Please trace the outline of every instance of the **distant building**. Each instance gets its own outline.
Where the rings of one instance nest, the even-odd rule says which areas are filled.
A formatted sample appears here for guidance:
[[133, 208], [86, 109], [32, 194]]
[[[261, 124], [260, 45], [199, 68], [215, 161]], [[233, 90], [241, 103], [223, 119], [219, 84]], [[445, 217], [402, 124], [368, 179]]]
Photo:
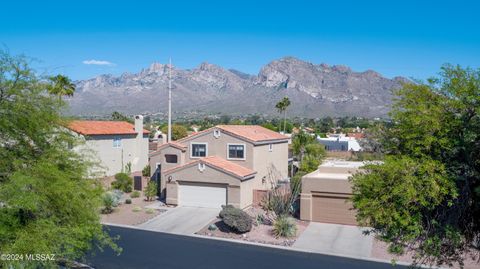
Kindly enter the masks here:
[[361, 151], [362, 149], [358, 141], [355, 137], [348, 137], [344, 135], [346, 134], [330, 134], [325, 138], [317, 137], [317, 141], [322, 144], [325, 145], [325, 149], [328, 151]]
[[71, 122], [68, 126], [69, 129], [85, 140], [85, 144], [79, 146], [73, 149], [80, 152], [84, 150], [91, 151], [98, 160], [103, 168], [105, 168], [105, 175], [110, 176], [122, 171], [127, 164], [131, 163], [131, 172], [141, 171], [148, 163], [149, 143], [148, 136], [150, 131], [143, 129], [143, 116], [139, 115], [135, 117], [135, 124], [122, 121], [99, 121], [77, 120]]

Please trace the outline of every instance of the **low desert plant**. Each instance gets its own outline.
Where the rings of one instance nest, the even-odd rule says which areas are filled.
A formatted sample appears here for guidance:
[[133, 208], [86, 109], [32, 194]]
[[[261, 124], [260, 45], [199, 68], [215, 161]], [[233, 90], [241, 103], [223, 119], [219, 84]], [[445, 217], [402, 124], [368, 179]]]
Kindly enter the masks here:
[[132, 200], [127, 198], [125, 201], [125, 204], [132, 204]]
[[142, 208], [137, 206], [132, 209], [133, 212], [138, 212], [142, 211]]
[[117, 189], [127, 193], [130, 193], [132, 190], [133, 181], [131, 177], [128, 174], [124, 173], [117, 173], [115, 176], [115, 181], [112, 182], [112, 187], [115, 189]]
[[233, 206], [231, 205], [221, 205], [222, 209], [219, 214], [219, 217], [223, 219], [226, 213], [227, 214], [232, 210], [233, 210], [237, 209]]
[[273, 225], [273, 234], [277, 237], [292, 237], [296, 235], [297, 229], [296, 224], [294, 219], [288, 216], [284, 215], [277, 217]]
[[149, 177], [151, 172], [150, 167], [150, 166], [148, 163], [142, 170], [142, 176], [147, 177]]
[[144, 211], [148, 214], [152, 214], [156, 211], [154, 209], [150, 208], [149, 208]]
[[141, 195], [139, 191], [133, 191], [130, 196], [132, 198], [137, 198], [141, 196], [139, 195]]
[[109, 214], [113, 212], [113, 208], [115, 205], [115, 199], [114, 195], [110, 192], [105, 192], [102, 197], [102, 201], [103, 207], [101, 211], [102, 214]]
[[252, 218], [246, 213], [240, 209], [232, 207], [228, 207], [226, 206], [221, 212], [220, 216], [225, 224], [234, 231], [240, 233], [244, 233], [249, 232], [252, 228]]
[[147, 186], [144, 191], [144, 195], [146, 196], [147, 201], [153, 200], [156, 196], [157, 192], [157, 184], [156, 182], [151, 180], [151, 181], [148, 182]]

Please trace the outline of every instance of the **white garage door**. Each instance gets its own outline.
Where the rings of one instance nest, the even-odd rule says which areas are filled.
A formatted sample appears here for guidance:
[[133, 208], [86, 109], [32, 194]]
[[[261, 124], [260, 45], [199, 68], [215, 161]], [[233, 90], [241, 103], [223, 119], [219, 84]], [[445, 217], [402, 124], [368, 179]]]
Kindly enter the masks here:
[[226, 204], [227, 198], [227, 194], [226, 187], [222, 186], [200, 185], [181, 184], [179, 187], [178, 197], [180, 206], [204, 207], [213, 208], [221, 208], [221, 206]]

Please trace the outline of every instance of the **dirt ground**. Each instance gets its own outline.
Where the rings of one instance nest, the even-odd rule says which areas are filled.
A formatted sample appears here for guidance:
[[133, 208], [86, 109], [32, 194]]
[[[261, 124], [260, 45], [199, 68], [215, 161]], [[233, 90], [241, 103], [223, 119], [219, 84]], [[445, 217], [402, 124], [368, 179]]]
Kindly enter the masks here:
[[[286, 246], [291, 246], [296, 240], [301, 233], [305, 230], [308, 225], [308, 222], [302, 221], [295, 219], [297, 226], [297, 233], [295, 237], [287, 238], [281, 238], [283, 237], [276, 238], [273, 234], [273, 226], [269, 225], [262, 224], [258, 224], [254, 221], [251, 231], [243, 234], [239, 234], [231, 231], [229, 227], [225, 225], [221, 219], [217, 218], [199, 231], [197, 234], [215, 237], [226, 238], [246, 241], [267, 244]], [[254, 208], [247, 211], [246, 212], [253, 217], [262, 212], [259, 208]], [[212, 231], [207, 228], [212, 224], [216, 225], [217, 229]]]
[[[137, 198], [130, 198], [132, 200], [132, 204], [122, 204], [114, 208], [114, 212], [110, 214], [101, 214], [101, 221], [104, 223], [112, 223], [126, 225], [138, 225], [145, 222], [154, 217], [164, 212], [165, 211], [159, 210], [153, 210], [153, 213], [148, 213], [145, 207], [156, 202], [154, 201], [150, 201], [148, 202], [144, 200], [144, 197]], [[137, 212], [134, 212], [134, 208], [140, 208], [141, 210]], [[126, 195], [129, 197], [129, 194], [124, 194]]]
[[[388, 248], [386, 243], [376, 239], [374, 239], [372, 248], [372, 252], [371, 257], [373, 258], [385, 260], [392, 260], [410, 263], [414, 260], [412, 258], [413, 254], [411, 253], [407, 253], [401, 256], [395, 256], [389, 253], [388, 252]], [[466, 257], [464, 261], [464, 269], [480, 269], [480, 263], [470, 257]], [[456, 265], [452, 267], [449, 267], [445, 265], [441, 268], [460, 268], [460, 266]]]

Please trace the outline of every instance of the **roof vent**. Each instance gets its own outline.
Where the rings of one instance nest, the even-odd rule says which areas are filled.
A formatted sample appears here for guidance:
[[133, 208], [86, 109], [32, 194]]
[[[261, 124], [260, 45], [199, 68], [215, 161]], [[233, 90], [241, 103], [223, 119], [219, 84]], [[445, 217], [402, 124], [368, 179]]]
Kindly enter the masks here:
[[219, 129], [215, 129], [213, 133], [213, 134], [215, 138], [219, 138], [221, 134], [220, 130]]
[[201, 173], [202, 172], [205, 170], [205, 164], [200, 162], [198, 164], [198, 169]]

